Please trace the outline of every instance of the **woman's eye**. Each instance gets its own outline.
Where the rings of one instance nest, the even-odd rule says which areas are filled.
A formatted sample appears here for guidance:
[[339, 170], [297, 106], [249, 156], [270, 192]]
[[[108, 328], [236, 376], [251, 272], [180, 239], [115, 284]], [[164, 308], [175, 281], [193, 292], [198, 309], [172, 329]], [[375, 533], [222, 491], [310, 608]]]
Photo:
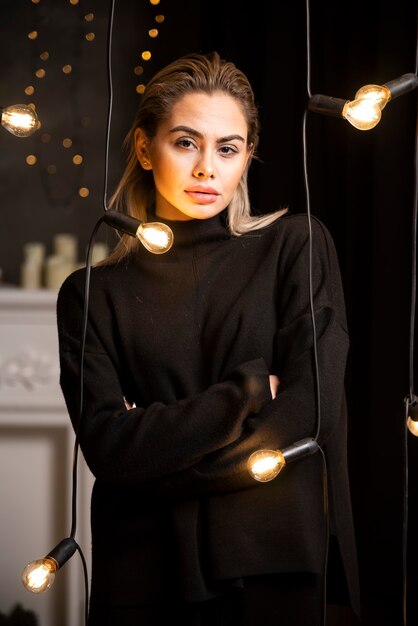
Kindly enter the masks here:
[[237, 153], [238, 151], [234, 146], [226, 145], [225, 146], [221, 146], [220, 149], [219, 149], [222, 154], [227, 156], [232, 155]]
[[177, 145], [184, 148], [189, 148], [194, 146], [194, 144], [192, 140], [186, 138], [182, 138], [182, 139], [177, 140], [176, 145]]

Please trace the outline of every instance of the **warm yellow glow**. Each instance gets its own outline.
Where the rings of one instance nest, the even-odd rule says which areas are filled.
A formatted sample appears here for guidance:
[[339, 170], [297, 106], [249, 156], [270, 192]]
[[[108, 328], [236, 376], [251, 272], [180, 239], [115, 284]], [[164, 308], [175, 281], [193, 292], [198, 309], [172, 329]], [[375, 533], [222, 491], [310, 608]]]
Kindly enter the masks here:
[[356, 128], [360, 130], [369, 130], [375, 127], [379, 122], [381, 118], [381, 110], [378, 104], [371, 99], [367, 98], [360, 98], [346, 103], [342, 112], [342, 117], [346, 119]]
[[143, 223], [139, 226], [136, 234], [139, 239], [147, 250], [155, 254], [161, 254], [166, 252], [172, 247], [174, 237], [171, 229], [165, 224], [157, 222], [151, 223]]
[[151, 58], [151, 52], [149, 51], [143, 51], [141, 55], [141, 58], [146, 61], [150, 60]]
[[275, 478], [286, 464], [285, 458], [280, 450], [267, 450], [265, 449], [254, 452], [250, 456], [247, 463], [247, 467], [250, 474], [255, 480], [262, 482], [267, 482]]
[[418, 437], [418, 421], [414, 421], [411, 417], [408, 416], [407, 422], [407, 426], [409, 430], [414, 436]]
[[46, 73], [44, 69], [41, 68], [36, 71], [35, 74], [37, 78], [41, 78], [45, 77]]
[[391, 98], [391, 94], [389, 90], [386, 86], [382, 86], [373, 84], [369, 84], [360, 88], [355, 95], [355, 100], [364, 98], [372, 100], [374, 102], [379, 106], [380, 110], [384, 108]]
[[158, 36], [158, 29], [150, 29], [148, 32], [149, 36], [152, 38], [154, 38]]
[[81, 187], [78, 192], [80, 196], [81, 197], [86, 198], [84, 197], [88, 197], [89, 193], [90, 193], [88, 188], [86, 187]]
[[37, 158], [35, 155], [31, 154], [26, 157], [26, 163], [29, 165], [35, 165], [37, 162]]
[[18, 137], [26, 137], [30, 135], [39, 128], [39, 121], [36, 112], [32, 107], [26, 105], [18, 104], [4, 108], [1, 112], [1, 125], [5, 127], [11, 133]]
[[34, 561], [28, 564], [23, 571], [22, 576], [22, 583], [27, 590], [33, 593], [41, 593], [48, 590], [52, 585], [54, 581], [57, 568], [56, 562], [51, 557]]

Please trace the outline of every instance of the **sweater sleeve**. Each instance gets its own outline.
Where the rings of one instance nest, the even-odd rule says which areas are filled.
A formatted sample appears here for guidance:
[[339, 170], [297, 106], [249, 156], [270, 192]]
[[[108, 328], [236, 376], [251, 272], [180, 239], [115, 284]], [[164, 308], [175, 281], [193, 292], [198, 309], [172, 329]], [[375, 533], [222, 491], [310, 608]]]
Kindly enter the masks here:
[[57, 315], [60, 362], [60, 383], [72, 423], [85, 459], [94, 476], [108, 482], [141, 486], [154, 485], [160, 480], [190, 468], [207, 455], [230, 444], [241, 436], [243, 420], [251, 414], [256, 413], [271, 397], [267, 367], [261, 358], [241, 364], [224, 380], [200, 393], [169, 405], [157, 402], [145, 407], [137, 407], [127, 410], [123, 400], [123, 393], [118, 374], [118, 366], [103, 346], [94, 324], [89, 322], [82, 362], [80, 346], [84, 301], [84, 283], [79, 272], [65, 281], [58, 294]]
[[[264, 405], [256, 415], [250, 415], [245, 419], [240, 437], [221, 450], [209, 454], [197, 463], [192, 470], [172, 477], [167, 483], [175, 493], [187, 496], [245, 488], [257, 484], [247, 471], [247, 460], [252, 452], [262, 449], [282, 449], [304, 438], [316, 438], [320, 446], [325, 446], [329, 437], [345, 414], [341, 409], [345, 401], [344, 385], [346, 361], [349, 347], [343, 291], [337, 256], [333, 241], [326, 227], [316, 219], [312, 219], [312, 236], [311, 241], [305, 215], [283, 224], [284, 238], [276, 275], [278, 290], [278, 323], [274, 346], [275, 364], [272, 373], [279, 375], [280, 383], [277, 397]], [[312, 304], [309, 287], [310, 281], [312, 286]], [[310, 275], [310, 241], [312, 262]]]

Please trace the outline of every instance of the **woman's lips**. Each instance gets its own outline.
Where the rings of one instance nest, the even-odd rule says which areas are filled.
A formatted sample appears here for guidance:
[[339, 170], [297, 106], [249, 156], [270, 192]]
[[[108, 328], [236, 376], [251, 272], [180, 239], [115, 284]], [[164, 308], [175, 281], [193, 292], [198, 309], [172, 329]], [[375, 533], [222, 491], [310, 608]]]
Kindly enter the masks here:
[[201, 203], [207, 203], [207, 204], [215, 202], [220, 194], [216, 190], [212, 188], [198, 186], [186, 189], [185, 192], [189, 197]]

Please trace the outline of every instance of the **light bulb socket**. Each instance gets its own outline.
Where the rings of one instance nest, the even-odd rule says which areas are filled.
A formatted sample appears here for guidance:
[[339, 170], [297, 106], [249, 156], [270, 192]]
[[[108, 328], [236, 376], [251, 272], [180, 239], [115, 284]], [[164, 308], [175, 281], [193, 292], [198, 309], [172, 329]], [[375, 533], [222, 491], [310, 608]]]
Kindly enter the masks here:
[[77, 548], [77, 544], [75, 540], [71, 537], [62, 540], [46, 555], [45, 559], [52, 559], [56, 564], [58, 569], [63, 565], [72, 557], [75, 552]]
[[418, 87], [418, 78], [416, 74], [412, 73], [407, 73], [395, 79], [384, 84], [384, 86], [389, 90], [391, 95], [391, 99], [401, 96], [412, 91]]
[[311, 111], [325, 115], [329, 116], [342, 118], [342, 115], [344, 107], [348, 101], [343, 99], [333, 97], [320, 94], [315, 95], [311, 96], [308, 102], [308, 107]]
[[316, 453], [319, 448], [317, 441], [313, 438], [305, 438], [301, 440], [294, 443], [290, 446], [281, 450], [286, 463], [292, 462], [299, 459]]
[[110, 209], [105, 211], [102, 220], [107, 224], [120, 231], [124, 232], [124, 233], [137, 238], [137, 232], [142, 222], [130, 216], [115, 210]]

